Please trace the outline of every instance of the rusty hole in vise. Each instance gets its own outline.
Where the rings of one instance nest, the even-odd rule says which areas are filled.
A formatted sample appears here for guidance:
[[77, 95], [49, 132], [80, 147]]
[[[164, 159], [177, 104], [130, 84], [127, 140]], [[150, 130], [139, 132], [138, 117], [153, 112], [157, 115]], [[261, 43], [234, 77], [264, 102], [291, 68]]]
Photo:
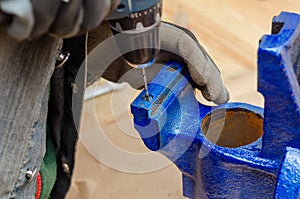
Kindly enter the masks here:
[[208, 140], [214, 143], [219, 146], [231, 148], [235, 148], [253, 143], [263, 135], [263, 119], [260, 115], [245, 109], [239, 108], [234, 109], [218, 109], [214, 111], [210, 114], [205, 117], [202, 123], [202, 131]]

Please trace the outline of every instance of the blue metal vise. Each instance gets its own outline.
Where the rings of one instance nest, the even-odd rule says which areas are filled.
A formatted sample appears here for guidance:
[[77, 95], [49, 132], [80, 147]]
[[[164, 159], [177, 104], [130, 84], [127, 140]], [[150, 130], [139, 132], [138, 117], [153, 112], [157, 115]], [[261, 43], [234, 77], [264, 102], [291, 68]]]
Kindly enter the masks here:
[[131, 111], [134, 116], [135, 127], [140, 134], [146, 146], [151, 150], [160, 152], [176, 164], [182, 173], [183, 187], [184, 196], [194, 199], [216, 198], [221, 199], [241, 198], [246, 199], [274, 198], [283, 199], [300, 199], [300, 92], [299, 88], [300, 80], [300, 16], [292, 13], [283, 12], [273, 19], [272, 34], [263, 36], [258, 49], [258, 89], [263, 95], [265, 99], [264, 109], [243, 103], [230, 103], [211, 107], [200, 104], [195, 98], [193, 84], [188, 73], [182, 64], [171, 62], [163, 67], [160, 72], [149, 85], [150, 101], [145, 100], [145, 90], [140, 94], [131, 105]]

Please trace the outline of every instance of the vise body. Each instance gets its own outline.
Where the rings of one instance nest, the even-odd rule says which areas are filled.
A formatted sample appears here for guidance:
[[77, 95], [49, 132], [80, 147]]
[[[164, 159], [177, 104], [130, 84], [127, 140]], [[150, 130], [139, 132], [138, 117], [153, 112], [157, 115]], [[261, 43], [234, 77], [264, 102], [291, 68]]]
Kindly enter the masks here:
[[184, 196], [193, 199], [218, 198], [258, 199], [262, 198], [299, 199], [300, 195], [300, 92], [299, 88], [300, 80], [300, 16], [292, 13], [283, 12], [278, 16], [274, 17], [272, 25], [272, 34], [263, 36], [260, 41], [258, 52], [258, 91], [263, 94], [265, 101], [264, 109], [249, 104], [241, 103], [228, 103], [217, 106], [207, 106], [199, 103], [195, 97], [193, 84], [188, 73], [182, 64], [173, 62], [167, 63], [148, 86], [151, 97], [149, 101], [144, 99], [145, 91], [141, 92], [131, 105], [131, 111], [134, 116], [134, 124], [145, 144], [151, 150], [160, 152], [176, 164], [182, 173], [183, 187]]

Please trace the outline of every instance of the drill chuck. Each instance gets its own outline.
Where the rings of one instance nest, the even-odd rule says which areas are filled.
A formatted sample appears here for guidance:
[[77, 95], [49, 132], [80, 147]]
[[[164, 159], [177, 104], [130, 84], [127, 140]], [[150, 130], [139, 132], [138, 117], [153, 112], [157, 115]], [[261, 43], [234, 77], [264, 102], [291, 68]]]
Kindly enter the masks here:
[[121, 3], [118, 9], [122, 8], [125, 10], [129, 10], [125, 7], [128, 6], [129, 7], [130, 13], [124, 17], [117, 19], [110, 19], [109, 22], [113, 33], [116, 34], [123, 33], [122, 37], [117, 38], [117, 44], [124, 58], [132, 65], [140, 65], [148, 63], [154, 60], [159, 53], [160, 45], [160, 38], [159, 29], [161, 20], [162, 8], [162, 0], [132, 0], [130, 1], [126, 1], [127, 5]]

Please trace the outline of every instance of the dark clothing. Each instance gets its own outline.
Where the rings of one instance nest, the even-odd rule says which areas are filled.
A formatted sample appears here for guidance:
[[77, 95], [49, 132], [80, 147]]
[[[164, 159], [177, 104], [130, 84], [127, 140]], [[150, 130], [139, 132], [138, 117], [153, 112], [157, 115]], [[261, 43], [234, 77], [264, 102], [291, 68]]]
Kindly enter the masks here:
[[47, 121], [49, 126], [49, 131], [54, 144], [56, 154], [57, 166], [57, 179], [51, 194], [51, 198], [56, 199], [60, 199], [64, 198], [70, 186], [74, 165], [74, 159], [78, 137], [79, 128], [85, 82], [85, 65], [82, 64], [85, 58], [85, 41], [86, 43], [85, 35], [70, 39], [65, 39], [63, 43], [63, 52], [70, 52], [70, 56], [67, 62], [61, 67], [56, 69], [51, 79], [50, 88], [49, 108]]

